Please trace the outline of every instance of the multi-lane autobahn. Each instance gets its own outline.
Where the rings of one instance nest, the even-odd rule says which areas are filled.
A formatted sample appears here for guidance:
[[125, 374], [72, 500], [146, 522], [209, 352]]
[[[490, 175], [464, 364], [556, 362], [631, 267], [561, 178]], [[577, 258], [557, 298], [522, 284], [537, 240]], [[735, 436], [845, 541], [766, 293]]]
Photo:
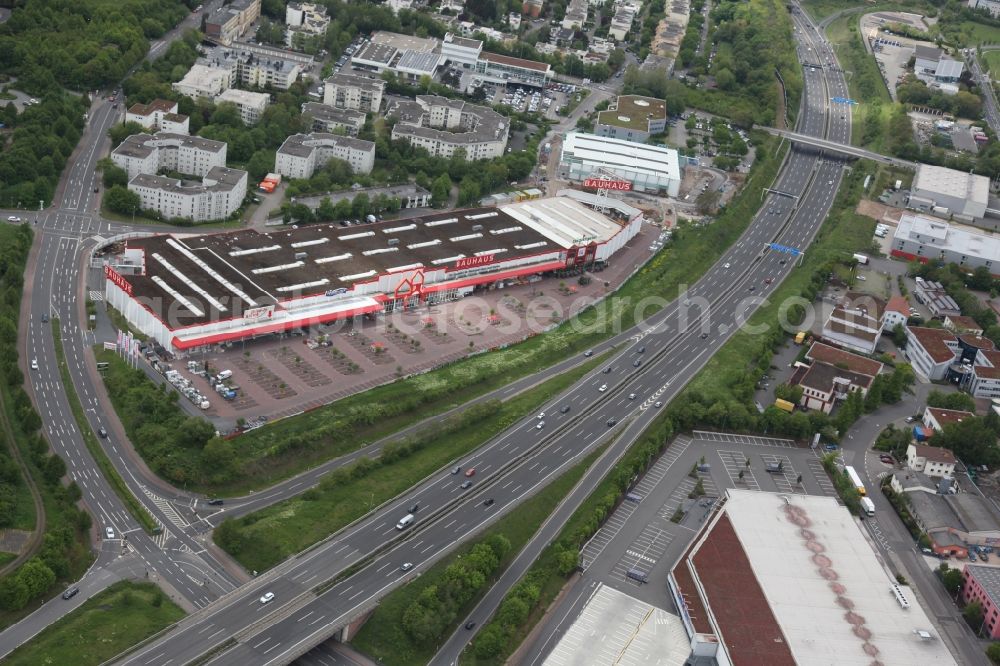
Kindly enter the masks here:
[[[330, 540], [293, 559], [183, 621], [164, 634], [120, 661], [129, 664], [185, 663], [216, 651], [213, 663], [285, 663], [309, 649], [376, 602], [383, 595], [544, 484], [612, 434], [620, 435], [613, 446], [624, 449], [656, 415], [655, 403], [671, 400], [793, 267], [793, 258], [767, 249], [770, 242], [805, 250], [828, 212], [840, 182], [843, 162], [824, 158], [811, 150], [793, 150], [760, 213], [736, 244], [687, 293], [646, 322], [620, 355], [543, 408], [544, 417], [526, 419], [457, 464], [477, 469], [471, 488], [461, 489], [462, 475], [451, 475], [447, 469]], [[808, 70], [799, 131], [845, 144], [850, 140], [850, 116], [830, 106], [830, 97], [846, 97], [846, 88], [828, 46], [815, 39], [812, 29], [801, 17], [796, 19], [802, 60], [819, 52], [831, 66]], [[395, 524], [415, 503], [420, 506], [414, 526], [398, 531]], [[258, 600], [268, 591], [275, 597], [265, 605]], [[407, 561], [416, 567], [405, 573], [399, 569]], [[337, 577], [351, 567], [353, 575]]]

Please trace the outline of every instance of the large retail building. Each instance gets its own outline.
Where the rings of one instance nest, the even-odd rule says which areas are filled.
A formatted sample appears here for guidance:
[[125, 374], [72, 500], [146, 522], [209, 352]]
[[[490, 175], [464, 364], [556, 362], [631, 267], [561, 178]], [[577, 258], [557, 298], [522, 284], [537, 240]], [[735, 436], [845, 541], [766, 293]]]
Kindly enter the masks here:
[[570, 198], [554, 197], [503, 206], [436, 213], [424, 217], [351, 227], [324, 224], [268, 233], [246, 230], [215, 234], [164, 234], [128, 240], [124, 248], [105, 263], [105, 298], [135, 327], [173, 353], [254, 338], [352, 317], [461, 298], [478, 289], [489, 289], [526, 277], [575, 266], [604, 263], [640, 231], [642, 213], [613, 220]]
[[560, 168], [564, 176], [575, 182], [610, 173], [630, 183], [633, 189], [645, 192], [663, 192], [672, 197], [678, 196], [681, 176], [677, 150], [620, 139], [576, 132], [568, 132], [563, 143]]

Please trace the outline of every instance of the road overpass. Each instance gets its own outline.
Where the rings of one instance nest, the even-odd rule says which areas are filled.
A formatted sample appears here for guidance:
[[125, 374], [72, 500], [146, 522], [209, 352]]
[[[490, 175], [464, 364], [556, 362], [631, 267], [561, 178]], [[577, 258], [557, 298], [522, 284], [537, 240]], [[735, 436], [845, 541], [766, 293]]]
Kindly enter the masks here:
[[825, 151], [862, 159], [867, 159], [893, 166], [916, 170], [918, 163], [885, 155], [854, 146], [786, 130], [763, 126], [755, 126], [756, 129], [760, 129], [769, 133], [789, 140], [801, 145], [807, 145]]

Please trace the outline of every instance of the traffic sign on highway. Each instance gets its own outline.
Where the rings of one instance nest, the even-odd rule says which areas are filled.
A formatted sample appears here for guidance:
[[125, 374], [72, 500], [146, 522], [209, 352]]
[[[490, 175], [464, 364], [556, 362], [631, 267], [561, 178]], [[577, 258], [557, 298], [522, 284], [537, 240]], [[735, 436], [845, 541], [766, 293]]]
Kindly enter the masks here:
[[797, 256], [802, 253], [799, 249], [785, 246], [775, 243], [770, 243], [769, 246], [772, 250], [792, 255], [793, 256]]
[[836, 104], [841, 104], [856, 105], [859, 103], [853, 99], [842, 97], [832, 97], [831, 101]]

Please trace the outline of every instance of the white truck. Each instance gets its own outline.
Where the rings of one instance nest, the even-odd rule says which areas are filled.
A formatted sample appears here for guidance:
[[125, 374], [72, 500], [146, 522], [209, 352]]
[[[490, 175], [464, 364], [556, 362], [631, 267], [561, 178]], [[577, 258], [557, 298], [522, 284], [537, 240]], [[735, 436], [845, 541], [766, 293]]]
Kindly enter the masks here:
[[862, 497], [860, 500], [861, 507], [863, 512], [869, 517], [874, 517], [875, 513], [875, 507], [873, 502], [870, 498], [866, 497]]
[[869, 260], [869, 257], [863, 254], [855, 253], [853, 257], [859, 264], [864, 265], [868, 264]]

